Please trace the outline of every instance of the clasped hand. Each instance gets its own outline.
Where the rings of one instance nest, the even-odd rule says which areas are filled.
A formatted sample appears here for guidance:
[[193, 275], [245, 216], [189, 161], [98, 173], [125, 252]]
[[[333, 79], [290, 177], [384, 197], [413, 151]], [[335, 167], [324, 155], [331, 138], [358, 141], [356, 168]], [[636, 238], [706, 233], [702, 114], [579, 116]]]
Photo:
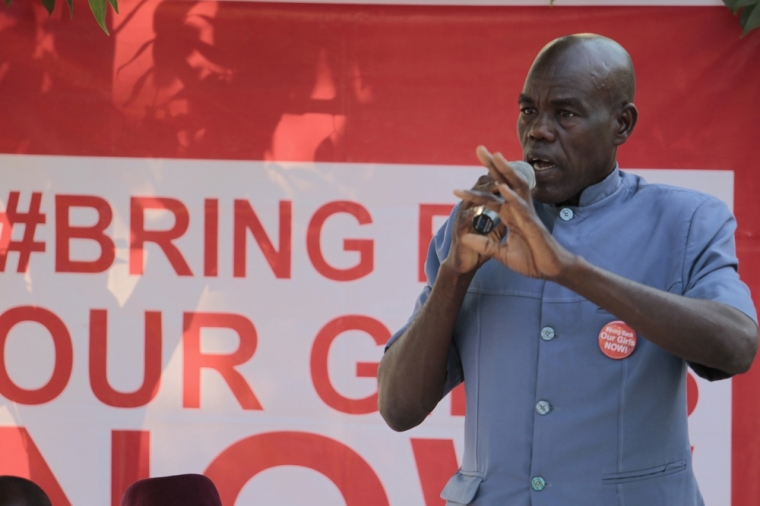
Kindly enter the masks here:
[[[481, 145], [476, 152], [481, 162], [489, 171], [489, 176], [482, 176], [471, 190], [457, 190], [453, 193], [463, 201], [457, 213], [450, 253], [444, 262], [461, 274], [473, 272], [490, 258], [495, 259], [516, 272], [529, 277], [553, 280], [558, 278], [573, 261], [575, 257], [557, 242], [543, 224], [535, 211], [528, 183], [512, 169], [500, 153], [492, 155]], [[472, 225], [475, 208], [482, 205], [499, 214], [502, 223], [487, 236], [475, 234]]]

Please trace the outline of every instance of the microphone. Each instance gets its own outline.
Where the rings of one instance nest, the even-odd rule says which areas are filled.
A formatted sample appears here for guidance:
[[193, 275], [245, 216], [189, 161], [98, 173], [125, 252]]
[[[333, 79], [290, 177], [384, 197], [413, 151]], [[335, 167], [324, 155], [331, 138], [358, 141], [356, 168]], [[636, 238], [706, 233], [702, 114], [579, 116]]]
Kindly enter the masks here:
[[[497, 213], [489, 209], [485, 206], [479, 206], [475, 208], [476, 212], [472, 222], [472, 226], [476, 233], [483, 235], [489, 234], [500, 222], [500, 218]], [[531, 191], [536, 185], [535, 173], [533, 167], [524, 161], [509, 162], [510, 167], [521, 177], [527, 182]]]

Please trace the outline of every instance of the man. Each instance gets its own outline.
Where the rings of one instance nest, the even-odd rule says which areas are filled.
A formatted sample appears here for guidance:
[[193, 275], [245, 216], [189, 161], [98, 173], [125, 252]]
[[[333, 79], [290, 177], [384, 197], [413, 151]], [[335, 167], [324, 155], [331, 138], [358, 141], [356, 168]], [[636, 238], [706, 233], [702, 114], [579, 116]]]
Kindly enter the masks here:
[[[629, 54], [615, 41], [596, 35], [575, 35], [552, 41], [537, 56], [520, 95], [517, 128], [524, 160], [534, 166], [537, 184], [533, 192], [502, 156], [479, 148], [478, 155], [490, 172], [472, 190], [454, 192], [463, 200], [431, 244], [426, 266], [428, 281], [409, 324], [392, 337], [379, 369], [379, 410], [390, 426], [399, 432], [418, 425], [452, 387], [466, 379], [465, 449], [462, 466], [441, 493], [448, 505], [553, 505], [688, 506], [704, 504], [692, 472], [685, 397], [686, 363], [701, 376], [715, 381], [749, 369], [757, 349], [756, 313], [747, 288], [738, 278], [733, 235], [736, 223], [725, 205], [707, 194], [655, 184], [617, 169], [616, 150], [633, 133], [638, 113], [634, 104], [635, 76]], [[473, 208], [481, 204], [498, 213], [505, 224], [486, 237], [472, 234]]]

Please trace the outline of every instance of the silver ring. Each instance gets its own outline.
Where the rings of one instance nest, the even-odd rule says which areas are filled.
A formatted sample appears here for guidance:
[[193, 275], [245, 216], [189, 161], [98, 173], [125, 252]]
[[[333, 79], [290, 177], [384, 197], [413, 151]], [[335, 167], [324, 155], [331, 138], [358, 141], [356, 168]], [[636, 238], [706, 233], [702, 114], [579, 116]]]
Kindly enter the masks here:
[[472, 226], [476, 233], [483, 235], [487, 235], [497, 227], [501, 221], [499, 215], [485, 206], [479, 206], [474, 210], [476, 211], [472, 221]]

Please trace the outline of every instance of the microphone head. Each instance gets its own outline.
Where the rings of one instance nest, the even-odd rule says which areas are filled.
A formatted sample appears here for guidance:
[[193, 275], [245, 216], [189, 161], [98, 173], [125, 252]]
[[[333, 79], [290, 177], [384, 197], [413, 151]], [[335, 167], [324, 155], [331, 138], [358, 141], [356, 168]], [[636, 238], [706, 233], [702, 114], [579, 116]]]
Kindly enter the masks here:
[[536, 185], [536, 180], [534, 168], [528, 163], [520, 160], [521, 161], [508, 162], [510, 167], [522, 177], [525, 179], [529, 186], [529, 189], [532, 190]]

